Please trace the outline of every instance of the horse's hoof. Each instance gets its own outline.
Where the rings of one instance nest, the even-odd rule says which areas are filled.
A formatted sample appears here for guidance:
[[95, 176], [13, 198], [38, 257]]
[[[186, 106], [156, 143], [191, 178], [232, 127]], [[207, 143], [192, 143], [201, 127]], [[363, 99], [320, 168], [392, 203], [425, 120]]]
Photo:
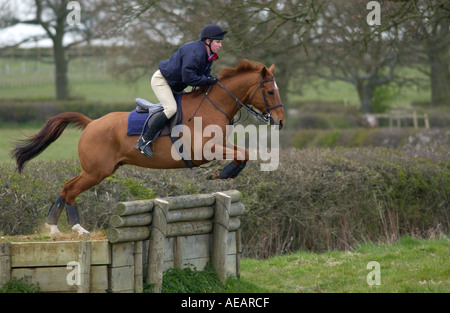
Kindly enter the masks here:
[[214, 180], [221, 179], [220, 173], [219, 170], [216, 170], [211, 173], [208, 173], [206, 177], [207, 180]]
[[76, 225], [72, 227], [72, 231], [74, 231], [78, 232], [78, 235], [83, 238], [88, 238], [90, 237], [90, 233], [86, 230], [79, 224], [76, 224]]
[[63, 234], [59, 231], [59, 230], [57, 226], [58, 225], [53, 225], [45, 224], [48, 229], [49, 227], [50, 231], [50, 236], [59, 236]]

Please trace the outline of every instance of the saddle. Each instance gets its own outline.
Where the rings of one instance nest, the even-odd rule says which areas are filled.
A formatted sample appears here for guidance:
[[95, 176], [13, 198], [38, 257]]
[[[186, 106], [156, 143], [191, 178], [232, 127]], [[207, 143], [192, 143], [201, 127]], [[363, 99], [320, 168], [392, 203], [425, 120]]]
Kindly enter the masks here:
[[[148, 116], [139, 134], [143, 134], [147, 130], [148, 126], [152, 124], [154, 120], [154, 114], [163, 110], [161, 103], [154, 104], [144, 99], [138, 98], [137, 97], [136, 102], [137, 106], [135, 111], [139, 114], [144, 114]], [[182, 109], [180, 104], [181, 100], [176, 97], [177, 107], [177, 112], [168, 122], [163, 128], [158, 136], [167, 136], [171, 134], [173, 128], [178, 125], [182, 123]]]
[[[153, 123], [155, 114], [163, 110], [161, 103], [154, 104], [144, 99], [138, 98], [136, 100], [137, 108], [131, 112], [128, 119], [127, 136], [142, 135], [147, 131], [149, 126]], [[177, 112], [167, 123], [162, 129], [160, 133], [155, 137], [154, 141], [161, 136], [169, 136], [174, 144], [176, 142], [181, 138], [177, 136], [172, 136], [172, 129], [182, 123], [183, 114], [181, 104], [181, 94], [174, 95], [177, 103]], [[188, 168], [196, 167], [189, 157], [185, 152], [182, 144], [178, 152], [179, 152]]]

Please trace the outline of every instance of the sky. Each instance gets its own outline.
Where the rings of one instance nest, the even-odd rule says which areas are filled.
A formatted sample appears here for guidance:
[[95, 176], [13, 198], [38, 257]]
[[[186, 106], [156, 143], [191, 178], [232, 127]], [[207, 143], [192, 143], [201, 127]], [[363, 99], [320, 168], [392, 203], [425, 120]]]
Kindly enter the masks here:
[[[8, 46], [13, 45], [27, 38], [31, 35], [41, 35], [45, 34], [44, 30], [39, 26], [19, 24], [5, 29], [0, 29], [0, 47]], [[35, 47], [38, 45], [41, 47], [51, 47], [52, 43], [50, 39], [46, 39], [38, 42], [32, 42], [21, 45], [21, 47], [26, 48], [30, 48]]]
[[[45, 32], [42, 27], [34, 25], [19, 24], [14, 26], [0, 30], [0, 48], [7, 46], [14, 45], [23, 40], [31, 36], [40, 35], [45, 35]], [[26, 18], [33, 15], [33, 10], [34, 6], [30, 0], [0, 0], [0, 9], [5, 2], [15, 16], [22, 18]], [[52, 47], [52, 41], [49, 39], [45, 39], [38, 42], [31, 42], [23, 44], [19, 47], [26, 48], [32, 48], [37, 46], [44, 47]], [[69, 36], [65, 36], [65, 44], [70, 43], [71, 41]]]

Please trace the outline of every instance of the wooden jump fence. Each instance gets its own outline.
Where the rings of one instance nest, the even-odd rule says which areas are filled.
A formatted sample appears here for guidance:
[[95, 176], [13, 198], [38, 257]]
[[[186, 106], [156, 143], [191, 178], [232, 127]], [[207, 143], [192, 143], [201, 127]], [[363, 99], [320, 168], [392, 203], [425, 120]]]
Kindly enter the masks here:
[[143, 292], [143, 284], [144, 276], [152, 292], [161, 292], [163, 272], [170, 268], [182, 268], [193, 266], [202, 271], [209, 262], [214, 267], [221, 281], [225, 282], [227, 275], [239, 276], [242, 249], [240, 225], [240, 217], [245, 211], [244, 205], [240, 202], [241, 192], [233, 190], [211, 194], [194, 195], [119, 203], [114, 209], [114, 214], [111, 219], [111, 227], [107, 234], [108, 240], [97, 240], [42, 242], [10, 242], [0, 243], [0, 287], [12, 279], [26, 277], [33, 283], [38, 283], [42, 292], [76, 292], [83, 293], [106, 292]]
[[429, 130], [430, 124], [428, 114], [419, 114], [415, 111], [410, 112], [412, 113], [397, 111], [392, 111], [385, 114], [365, 114], [367, 120], [372, 127], [378, 126], [380, 119], [388, 119], [389, 123], [389, 127], [390, 129], [394, 128], [394, 121], [399, 129], [402, 125], [402, 121], [406, 121], [403, 124], [407, 125], [406, 120], [412, 120], [414, 129], [419, 129], [419, 120], [423, 120], [423, 127]]

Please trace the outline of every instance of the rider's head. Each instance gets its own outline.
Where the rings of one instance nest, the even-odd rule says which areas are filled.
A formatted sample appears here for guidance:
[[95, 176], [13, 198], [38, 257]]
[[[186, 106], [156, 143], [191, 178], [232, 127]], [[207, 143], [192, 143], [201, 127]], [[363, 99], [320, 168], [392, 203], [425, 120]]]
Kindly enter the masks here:
[[216, 53], [217, 54], [221, 47], [221, 42], [224, 38], [224, 37], [227, 33], [227, 31], [223, 31], [219, 26], [212, 24], [211, 24], [204, 27], [201, 33], [201, 41], [203, 41], [209, 48], [212, 53]]

